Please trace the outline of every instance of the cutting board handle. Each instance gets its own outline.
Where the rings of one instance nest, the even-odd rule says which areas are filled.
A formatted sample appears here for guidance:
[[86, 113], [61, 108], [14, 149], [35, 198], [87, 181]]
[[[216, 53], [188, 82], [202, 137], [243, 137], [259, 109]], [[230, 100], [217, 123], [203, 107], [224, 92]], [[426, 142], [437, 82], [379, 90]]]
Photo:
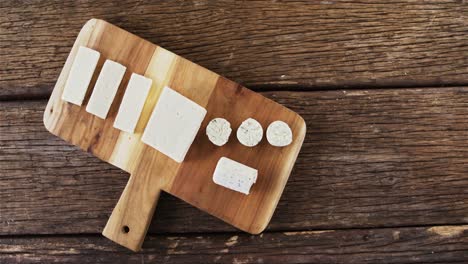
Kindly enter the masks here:
[[140, 250], [153, 216], [155, 208], [161, 192], [161, 189], [156, 186], [148, 184], [147, 178], [143, 176], [131, 175], [129, 180], [104, 229], [102, 233], [104, 236], [117, 243], [136, 252]]

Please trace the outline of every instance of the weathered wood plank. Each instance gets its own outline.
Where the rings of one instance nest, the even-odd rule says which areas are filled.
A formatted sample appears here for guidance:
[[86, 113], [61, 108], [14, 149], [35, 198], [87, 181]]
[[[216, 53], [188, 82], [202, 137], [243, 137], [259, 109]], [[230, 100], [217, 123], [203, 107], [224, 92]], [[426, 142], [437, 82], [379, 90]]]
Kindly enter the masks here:
[[13, 1], [7, 0], [0, 5], [0, 98], [45, 97], [49, 95], [78, 31], [87, 20], [93, 17], [105, 19], [242, 84], [261, 90], [266, 85], [284, 89], [305, 87], [309, 89], [342, 86], [430, 86], [467, 84], [468, 74], [468, 27], [467, 23], [468, 5], [462, 1], [450, 0], [419, 1], [411, 0], [392, 2], [366, 0], [357, 2], [335, 1], [175, 1], [113, 1], [109, 0], [96, 2], [82, 1]]
[[[412, 89], [311, 92], [270, 92], [265, 95], [295, 110], [305, 118], [308, 128], [304, 146], [268, 230], [334, 229], [339, 228], [450, 224], [468, 223], [468, 145], [468, 87], [439, 89]], [[102, 230], [127, 181], [125, 173], [78, 150], [46, 132], [42, 122], [42, 112], [45, 107], [45, 101], [1, 102], [0, 108], [0, 234], [34, 234], [97, 233]], [[201, 232], [234, 231], [232, 227], [168, 195], [163, 195], [157, 209], [157, 215], [150, 228], [150, 232]]]
[[192, 235], [184, 236], [148, 236], [141, 253], [132, 253], [100, 236], [78, 236], [0, 238], [0, 262], [7, 263], [57, 262], [62, 263], [141, 263], [158, 261], [164, 263], [446, 263], [468, 263], [468, 225], [460, 226], [443, 226], [408, 228], [396, 228], [361, 230], [333, 230], [302, 232], [268, 233], [258, 236], [243, 234], [215, 234], [199, 236]]

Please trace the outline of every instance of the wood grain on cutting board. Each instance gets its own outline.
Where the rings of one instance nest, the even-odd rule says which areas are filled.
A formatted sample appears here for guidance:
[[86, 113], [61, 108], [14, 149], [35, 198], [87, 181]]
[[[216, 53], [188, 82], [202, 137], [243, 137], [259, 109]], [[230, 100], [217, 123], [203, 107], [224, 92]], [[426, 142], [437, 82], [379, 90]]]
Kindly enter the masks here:
[[[48, 130], [67, 141], [128, 172], [132, 175], [106, 228], [105, 235], [134, 250], [139, 250], [152, 216], [160, 190], [164, 190], [205, 211], [245, 231], [252, 233], [259, 233], [267, 226], [286, 183], [305, 136], [305, 124], [302, 118], [292, 111], [264, 97], [162, 48], [101, 20], [91, 19], [82, 29], [67, 60], [44, 113], [44, 123]], [[154, 149], [141, 142], [140, 138], [151, 113], [158, 99], [161, 89], [167, 85], [205, 108], [208, 112], [199, 132], [183, 163], [177, 163]], [[101, 67], [106, 58], [119, 62], [127, 67], [127, 71], [107, 117], [104, 121], [86, 112], [85, 107], [93, 88], [89, 88], [84, 102], [81, 107], [62, 101], [61, 94], [77, 49], [81, 45], [100, 51], [101, 57], [90, 86], [93, 87]], [[129, 77], [132, 72], [143, 74], [153, 80], [153, 84], [134, 135], [113, 128], [113, 123]], [[277, 148], [267, 144], [265, 137], [257, 147], [249, 148], [241, 145], [235, 138], [235, 131], [242, 121], [250, 117], [257, 119], [265, 130], [272, 121], [283, 120], [291, 126], [294, 139], [291, 145], [283, 148]], [[222, 155], [241, 162], [258, 170], [259, 176], [256, 184], [252, 186], [251, 194], [247, 196], [214, 184], [211, 179], [216, 163]], [[206, 125], [213, 117], [224, 117], [232, 123], [233, 131], [229, 143], [222, 147], [217, 147], [210, 143], [205, 134]], [[129, 226], [130, 232], [123, 232], [122, 226]]]

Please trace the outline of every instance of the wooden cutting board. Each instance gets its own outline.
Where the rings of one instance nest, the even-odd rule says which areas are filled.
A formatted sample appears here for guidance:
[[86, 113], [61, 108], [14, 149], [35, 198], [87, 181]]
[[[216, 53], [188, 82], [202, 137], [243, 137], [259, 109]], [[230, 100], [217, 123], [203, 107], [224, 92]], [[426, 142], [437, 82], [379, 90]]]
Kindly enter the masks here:
[[[254, 234], [262, 232], [269, 222], [280, 198], [304, 139], [306, 128], [305, 122], [298, 114], [267, 98], [143, 39], [102, 20], [91, 19], [84, 26], [78, 36], [58, 79], [44, 113], [44, 125], [50, 132], [108, 162], [130, 173], [130, 178], [102, 234], [116, 242], [135, 251], [140, 249], [152, 217], [161, 189], [244, 231]], [[142, 143], [140, 139], [161, 91], [167, 85], [207, 109], [207, 113], [198, 134], [183, 163], [177, 163], [156, 150]], [[144, 75], [152, 79], [153, 84], [134, 134], [127, 133], [113, 128], [113, 123], [131, 72]], [[106, 58], [116, 61], [127, 67], [127, 71], [112, 105], [107, 118], [103, 120], [86, 112], [85, 108], [101, 68]], [[101, 52], [101, 57], [82, 106], [77, 106], [61, 100], [61, 95], [73, 61], [79, 46], [85, 46]], [[293, 133], [293, 141], [291, 145], [281, 148], [271, 146], [264, 137], [259, 145], [253, 148], [245, 147], [238, 142], [235, 133], [241, 122], [250, 117], [258, 120], [265, 130], [270, 123], [276, 120], [282, 120], [289, 124]], [[212, 177], [217, 161], [224, 156], [258, 169], [258, 178], [248, 196], [214, 184]], [[215, 117], [222, 117], [230, 121], [233, 129], [229, 142], [221, 147], [214, 146], [205, 135], [206, 124]]]

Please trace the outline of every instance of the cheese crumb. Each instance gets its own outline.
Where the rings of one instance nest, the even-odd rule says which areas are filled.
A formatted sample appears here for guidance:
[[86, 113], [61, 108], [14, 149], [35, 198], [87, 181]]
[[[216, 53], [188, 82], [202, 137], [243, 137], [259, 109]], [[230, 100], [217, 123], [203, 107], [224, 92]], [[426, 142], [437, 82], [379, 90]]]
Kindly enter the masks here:
[[232, 131], [230, 124], [226, 119], [222, 118], [215, 118], [209, 122], [206, 129], [206, 133], [210, 141], [214, 144], [218, 146], [222, 146], [226, 144], [228, 142], [230, 135]]
[[271, 145], [279, 147], [283, 147], [288, 145], [291, 144], [292, 140], [292, 132], [290, 128], [285, 122], [281, 121], [274, 121], [269, 125], [267, 129], [266, 136], [268, 141]]
[[261, 140], [263, 136], [263, 130], [261, 124], [253, 118], [249, 118], [242, 122], [242, 123], [238, 129], [237, 132], [237, 137], [240, 143], [246, 146], [251, 147], [256, 146]]

